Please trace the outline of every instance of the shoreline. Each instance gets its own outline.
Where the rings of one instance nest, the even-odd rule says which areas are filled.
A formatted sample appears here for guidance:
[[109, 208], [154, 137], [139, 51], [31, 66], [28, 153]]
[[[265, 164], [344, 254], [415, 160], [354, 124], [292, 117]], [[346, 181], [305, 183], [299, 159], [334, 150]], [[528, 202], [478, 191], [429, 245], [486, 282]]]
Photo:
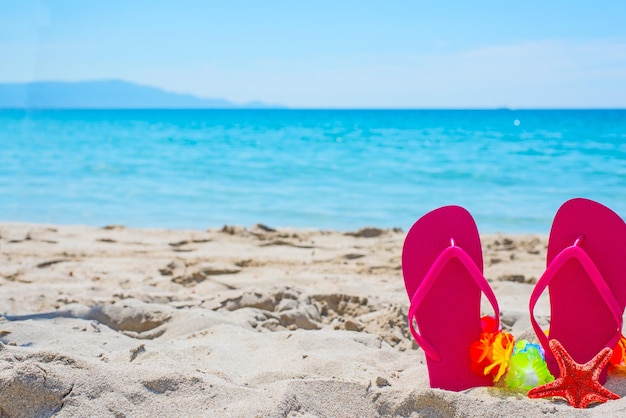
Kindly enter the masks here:
[[[549, 415], [556, 416], [616, 416], [626, 413], [626, 402], [617, 400], [580, 412], [559, 401], [531, 400], [500, 388], [477, 388], [458, 393], [429, 388], [423, 352], [412, 342], [406, 324], [408, 301], [399, 264], [405, 232], [373, 228], [350, 232], [234, 226], [204, 230], [133, 229], [121, 226], [93, 227], [0, 222], [0, 230], [0, 340], [0, 411], [7, 416], [46, 414], [115, 416], [177, 415], [264, 416], [458, 416]], [[529, 330], [528, 301], [534, 282], [544, 270], [546, 237], [533, 234], [482, 234], [485, 275], [499, 300], [503, 325], [518, 338]], [[626, 395], [625, 379], [609, 379], [607, 387], [622, 396]], [[540, 302], [535, 313], [540, 320], [547, 320], [548, 304]]]
[[[268, 230], [284, 231], [318, 232], [344, 234], [357, 234], [361, 231], [368, 230], [378, 230], [386, 232], [402, 233], [407, 234], [409, 228], [403, 228], [399, 226], [390, 227], [371, 225], [364, 225], [359, 227], [346, 229], [288, 226], [277, 226], [269, 223], [257, 222], [247, 225], [232, 223], [222, 224], [218, 226], [212, 226], [193, 228], [181, 228], [156, 226], [152, 227], [131, 226], [120, 223], [116, 223], [100, 225], [69, 223], [34, 222], [20, 221], [12, 221], [0, 220], [0, 229], [4, 226], [8, 227], [35, 228], [39, 227], [44, 228], [75, 228], [98, 229], [108, 230], [111, 229], [123, 229], [140, 231], [183, 232], [200, 232], [219, 231], [226, 228], [233, 228], [239, 230], [270, 229]], [[534, 236], [547, 241], [549, 234], [549, 228], [544, 232], [510, 231], [497, 231], [482, 232], [479, 226], [479, 232], [482, 239], [488, 239], [496, 236], [511, 237], [523, 237]]]

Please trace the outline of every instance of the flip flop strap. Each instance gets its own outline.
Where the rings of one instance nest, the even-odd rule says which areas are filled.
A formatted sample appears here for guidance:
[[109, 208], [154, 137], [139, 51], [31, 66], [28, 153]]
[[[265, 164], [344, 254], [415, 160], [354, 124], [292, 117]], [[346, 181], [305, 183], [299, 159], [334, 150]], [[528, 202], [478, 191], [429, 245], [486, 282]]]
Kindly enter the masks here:
[[539, 298], [546, 288], [556, 275], [555, 273], [568, 261], [573, 258], [579, 261], [587, 273], [605, 303], [609, 309], [615, 321], [617, 330], [621, 330], [622, 323], [622, 319], [620, 306], [608, 285], [587, 253], [579, 246], [575, 244], [562, 250], [551, 262], [542, 276], [537, 283], [531, 295], [529, 306], [531, 323], [540, 342], [545, 350], [549, 350], [548, 338], [537, 322], [534, 315], [534, 308]]
[[456, 258], [461, 262], [482, 292], [488, 299], [495, 313], [496, 325], [499, 329], [499, 309], [495, 294], [481, 272], [472, 259], [463, 249], [457, 246], [452, 242], [436, 259], [413, 296], [411, 302], [408, 315], [408, 319], [410, 331], [416, 341], [424, 351], [426, 355], [435, 361], [442, 361], [441, 356], [436, 349], [423, 338], [415, 329], [413, 324], [413, 320], [419, 307], [434, 283], [443, 270], [445, 266], [451, 259]]

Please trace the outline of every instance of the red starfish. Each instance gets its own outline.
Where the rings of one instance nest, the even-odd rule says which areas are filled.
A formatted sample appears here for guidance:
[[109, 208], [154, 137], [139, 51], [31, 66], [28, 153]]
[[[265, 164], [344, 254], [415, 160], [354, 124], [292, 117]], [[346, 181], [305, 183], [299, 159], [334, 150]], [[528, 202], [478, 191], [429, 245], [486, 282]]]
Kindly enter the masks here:
[[561, 376], [554, 381], [532, 389], [528, 393], [528, 398], [542, 398], [556, 396], [565, 398], [570, 405], [576, 408], [585, 408], [591, 403], [597, 402], [603, 403], [610, 399], [619, 399], [619, 396], [603, 387], [598, 381], [599, 376], [611, 357], [613, 351], [607, 346], [592, 359], [583, 365], [575, 362], [558, 340], [551, 339], [549, 343], [550, 348], [556, 358]]

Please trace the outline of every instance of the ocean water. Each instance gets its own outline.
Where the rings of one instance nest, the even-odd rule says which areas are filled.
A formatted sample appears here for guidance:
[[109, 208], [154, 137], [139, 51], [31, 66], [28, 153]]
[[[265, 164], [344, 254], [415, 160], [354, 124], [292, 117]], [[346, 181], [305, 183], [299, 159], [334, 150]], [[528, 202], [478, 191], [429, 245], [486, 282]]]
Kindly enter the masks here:
[[563, 201], [576, 196], [597, 200], [626, 217], [626, 110], [157, 110], [0, 110], [0, 221], [15, 221], [93, 225], [122, 224], [135, 227], [204, 228], [232, 224], [250, 226], [258, 222], [271, 226], [354, 230], [365, 226], [398, 227], [407, 230], [418, 217], [440, 205], [459, 204], [472, 212], [481, 232], [548, 233], [553, 215]]

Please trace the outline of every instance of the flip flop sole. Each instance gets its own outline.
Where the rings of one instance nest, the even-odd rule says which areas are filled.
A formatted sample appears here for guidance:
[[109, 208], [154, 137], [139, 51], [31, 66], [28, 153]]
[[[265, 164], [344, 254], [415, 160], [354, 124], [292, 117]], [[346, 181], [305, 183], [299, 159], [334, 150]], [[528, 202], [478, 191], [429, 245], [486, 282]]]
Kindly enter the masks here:
[[[410, 301], [414, 298], [416, 292], [427, 292], [421, 300], [414, 316], [422, 338], [436, 349], [441, 359], [435, 359], [427, 354], [426, 358], [431, 387], [457, 391], [473, 387], [494, 385], [491, 377], [478, 375], [472, 371], [469, 354], [471, 344], [479, 339], [481, 331], [480, 312], [481, 290], [472, 274], [482, 274], [483, 263], [480, 240], [474, 220], [466, 210], [457, 206], [447, 206], [435, 210], [425, 215], [416, 222], [407, 234], [402, 252], [402, 269], [406, 288]], [[452, 238], [454, 244], [467, 253], [477, 268], [473, 273], [458, 259], [452, 258], [443, 265], [435, 278], [426, 286], [420, 286], [442, 252], [450, 247]]]
[[[551, 318], [548, 339], [556, 339], [562, 344], [574, 360], [582, 364], [590, 360], [606, 346], [613, 349], [619, 338], [621, 329], [617, 330], [615, 324], [615, 316], [621, 318], [626, 300], [626, 279], [623, 266], [626, 259], [626, 225], [620, 217], [610, 209], [596, 202], [586, 199], [579, 198], [566, 201], [556, 213], [550, 233], [547, 255], [547, 266], [566, 248], [573, 245], [576, 240], [580, 239], [580, 247], [590, 258], [617, 302], [619, 312], [613, 313], [610, 306], [581, 264], [574, 259], [566, 263], [557, 270], [548, 286], [550, 298]], [[548, 348], [546, 358], [550, 371], [558, 377], [559, 371], [555, 361]]]

